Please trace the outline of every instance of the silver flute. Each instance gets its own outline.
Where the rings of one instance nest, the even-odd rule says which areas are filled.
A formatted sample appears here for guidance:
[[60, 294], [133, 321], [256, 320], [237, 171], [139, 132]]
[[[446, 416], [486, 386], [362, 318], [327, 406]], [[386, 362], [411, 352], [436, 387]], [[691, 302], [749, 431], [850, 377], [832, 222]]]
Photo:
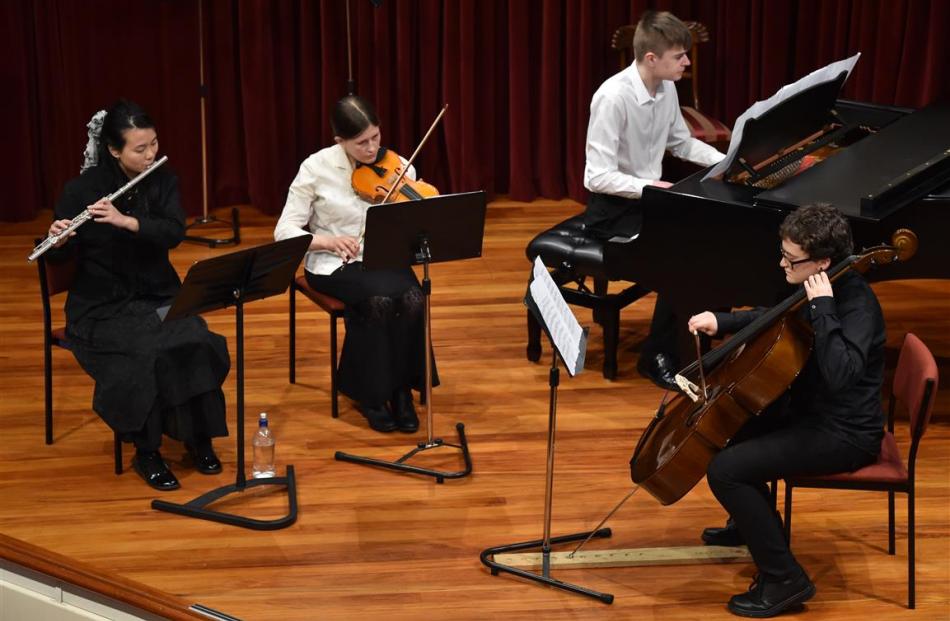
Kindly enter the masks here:
[[[61, 240], [66, 237], [80, 226], [92, 218], [92, 213], [87, 209], [85, 209], [72, 219], [69, 226], [58, 234], [48, 236], [44, 241], [37, 245], [28, 257], [28, 261], [32, 262], [56, 245]], [[167, 161], [168, 156], [163, 156], [152, 164], [123, 186], [103, 199], [111, 203], [128, 191], [148, 175]]]

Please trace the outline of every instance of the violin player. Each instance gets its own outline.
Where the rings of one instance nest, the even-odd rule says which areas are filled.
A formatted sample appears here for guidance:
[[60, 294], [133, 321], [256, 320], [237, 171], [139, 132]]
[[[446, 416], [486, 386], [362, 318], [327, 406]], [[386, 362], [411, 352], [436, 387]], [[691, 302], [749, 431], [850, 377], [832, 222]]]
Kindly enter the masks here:
[[[583, 219], [587, 234], [604, 241], [615, 236], [632, 237], [640, 232], [642, 216], [639, 200], [645, 186], [669, 187], [672, 183], [662, 180], [662, 159], [666, 150], [681, 159], [707, 167], [718, 162], [726, 156], [713, 147], [692, 137], [682, 115], [674, 82], [680, 80], [690, 63], [687, 53], [691, 46], [691, 34], [686, 25], [671, 13], [647, 11], [637, 25], [633, 40], [635, 60], [630, 66], [606, 80], [592, 98], [587, 136], [584, 186], [591, 192]], [[677, 368], [675, 328], [679, 322], [663, 295], [657, 297], [649, 334], [642, 346], [637, 368], [639, 373], [663, 388], [676, 390], [674, 375]]]
[[[425, 380], [424, 295], [412, 268], [365, 270], [362, 264], [362, 233], [370, 196], [359, 196], [352, 183], [354, 172], [361, 167], [374, 164], [384, 158], [386, 150], [381, 144], [380, 123], [373, 105], [359, 96], [349, 95], [335, 103], [330, 119], [335, 144], [318, 151], [305, 159], [289, 189], [286, 202], [274, 232], [275, 240], [281, 240], [302, 235], [313, 235], [305, 260], [305, 276], [311, 288], [341, 300], [345, 306], [346, 333], [340, 360], [338, 374], [340, 391], [354, 401], [371, 428], [380, 432], [400, 431], [410, 433], [417, 431], [419, 424], [410, 389], [422, 390]], [[415, 179], [415, 171], [410, 167], [405, 176]], [[433, 368], [433, 386], [438, 383]]]
[[[880, 397], [884, 374], [885, 323], [877, 298], [861, 273], [848, 271], [831, 284], [825, 270], [851, 255], [853, 243], [849, 224], [835, 208], [824, 203], [802, 207], [787, 216], [780, 227], [780, 265], [790, 285], [803, 285], [807, 301], [800, 315], [814, 333], [811, 353], [804, 367], [784, 397], [760, 416], [751, 418], [726, 448], [713, 457], [706, 472], [709, 486], [730, 517], [724, 528], [705, 528], [701, 537], [710, 545], [747, 545], [759, 572], [748, 591], [731, 597], [727, 609], [740, 616], [772, 617], [813, 597], [816, 588], [791, 552], [769, 496], [767, 482], [789, 476], [830, 474], [851, 471], [874, 462], [880, 449], [885, 419]], [[763, 314], [764, 308], [726, 313], [706, 311], [689, 318], [688, 329], [713, 336], [735, 333]]]

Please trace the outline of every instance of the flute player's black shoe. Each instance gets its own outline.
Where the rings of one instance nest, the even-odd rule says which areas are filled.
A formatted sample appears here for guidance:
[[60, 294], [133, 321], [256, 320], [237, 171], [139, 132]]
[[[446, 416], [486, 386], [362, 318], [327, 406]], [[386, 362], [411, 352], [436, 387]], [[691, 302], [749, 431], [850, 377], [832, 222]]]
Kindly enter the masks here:
[[219, 459], [214, 452], [210, 438], [199, 438], [194, 446], [186, 442], [185, 447], [196, 469], [202, 474], [213, 475], [221, 473], [223, 469]]
[[168, 491], [178, 489], [180, 485], [177, 479], [167, 465], [158, 451], [137, 451], [132, 461], [133, 468], [149, 486], [160, 491]]

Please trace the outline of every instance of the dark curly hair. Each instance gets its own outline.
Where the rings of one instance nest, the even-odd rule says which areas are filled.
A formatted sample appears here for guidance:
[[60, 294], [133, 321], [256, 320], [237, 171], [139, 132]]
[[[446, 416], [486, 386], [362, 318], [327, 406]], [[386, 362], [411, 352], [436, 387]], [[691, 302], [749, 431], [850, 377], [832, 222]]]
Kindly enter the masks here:
[[779, 230], [780, 237], [799, 245], [814, 260], [829, 259], [836, 263], [848, 257], [853, 252], [853, 243], [851, 229], [848, 222], [836, 208], [827, 203], [817, 203], [801, 207], [787, 216], [782, 223]]

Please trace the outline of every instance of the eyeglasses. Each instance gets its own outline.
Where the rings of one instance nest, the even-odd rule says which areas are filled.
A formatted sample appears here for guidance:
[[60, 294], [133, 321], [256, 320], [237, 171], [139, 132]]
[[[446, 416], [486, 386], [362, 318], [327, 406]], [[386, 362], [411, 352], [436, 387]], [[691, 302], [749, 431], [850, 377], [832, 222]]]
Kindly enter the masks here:
[[813, 260], [810, 258], [798, 259], [796, 260], [791, 258], [791, 257], [785, 250], [781, 245], [779, 249], [782, 258], [787, 262], [790, 267], [794, 267], [799, 264], [811, 261]]

